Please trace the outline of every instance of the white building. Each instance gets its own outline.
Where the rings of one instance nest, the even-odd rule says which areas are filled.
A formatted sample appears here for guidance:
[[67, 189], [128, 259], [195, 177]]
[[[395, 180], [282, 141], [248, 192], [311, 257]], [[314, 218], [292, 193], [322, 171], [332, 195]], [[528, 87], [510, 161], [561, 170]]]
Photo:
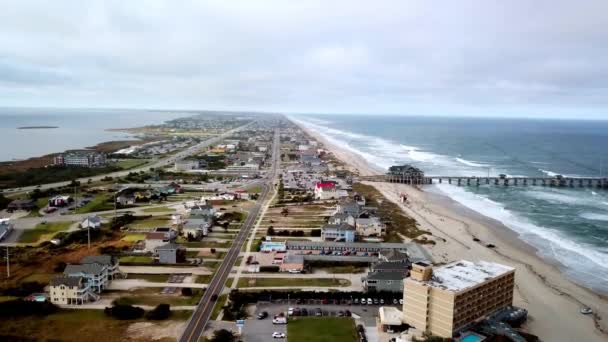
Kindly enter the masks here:
[[80, 223], [80, 227], [83, 229], [96, 229], [100, 228], [102, 223], [100, 217], [96, 215], [91, 215], [87, 217]]
[[380, 220], [378, 217], [373, 216], [368, 218], [359, 218], [355, 219], [355, 223], [356, 231], [358, 235], [367, 237], [370, 236], [380, 236], [384, 235], [386, 227]]
[[316, 183], [314, 191], [315, 199], [322, 200], [336, 199], [337, 197], [336, 185], [333, 183]]
[[238, 164], [231, 165], [225, 168], [229, 171], [242, 172], [251, 172], [258, 171], [260, 167], [259, 164], [253, 163], [247, 163], [242, 165]]
[[50, 301], [54, 304], [61, 305], [80, 305], [90, 301], [94, 301], [98, 299], [98, 296], [93, 293], [89, 284], [86, 278], [79, 276], [70, 277], [58, 277], [54, 278], [50, 281], [49, 288]]
[[177, 171], [182, 171], [197, 170], [206, 167], [206, 162], [201, 160], [193, 159], [180, 159], [182, 160], [177, 160], [174, 165], [174, 170]]

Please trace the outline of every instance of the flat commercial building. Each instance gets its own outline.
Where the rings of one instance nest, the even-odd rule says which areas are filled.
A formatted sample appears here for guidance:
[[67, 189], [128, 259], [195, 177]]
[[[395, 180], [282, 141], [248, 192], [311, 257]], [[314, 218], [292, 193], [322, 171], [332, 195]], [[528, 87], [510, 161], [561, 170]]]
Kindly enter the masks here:
[[412, 242], [406, 243], [375, 243], [353, 242], [333, 242], [325, 241], [321, 242], [315, 241], [287, 241], [285, 244], [287, 250], [291, 250], [295, 251], [300, 250], [339, 251], [362, 252], [376, 253], [387, 252], [393, 250], [399, 251], [405, 253], [409, 256], [409, 260], [413, 262], [422, 261], [428, 261], [432, 260], [430, 255], [421, 245]]
[[419, 330], [430, 332], [433, 335], [450, 338], [475, 320], [489, 315], [512, 304], [513, 300], [514, 280], [514, 274], [515, 270], [511, 267], [491, 262], [473, 262], [462, 260], [433, 269], [432, 265], [421, 262], [413, 263], [409, 278], [404, 281], [404, 301], [403, 310], [405, 322]]

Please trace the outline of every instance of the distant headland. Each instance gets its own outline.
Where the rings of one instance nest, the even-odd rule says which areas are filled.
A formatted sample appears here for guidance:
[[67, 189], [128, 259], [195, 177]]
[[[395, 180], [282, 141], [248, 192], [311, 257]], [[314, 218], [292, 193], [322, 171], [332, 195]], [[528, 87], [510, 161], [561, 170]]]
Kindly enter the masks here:
[[17, 129], [53, 129], [60, 128], [57, 126], [24, 126], [20, 127], [17, 127]]

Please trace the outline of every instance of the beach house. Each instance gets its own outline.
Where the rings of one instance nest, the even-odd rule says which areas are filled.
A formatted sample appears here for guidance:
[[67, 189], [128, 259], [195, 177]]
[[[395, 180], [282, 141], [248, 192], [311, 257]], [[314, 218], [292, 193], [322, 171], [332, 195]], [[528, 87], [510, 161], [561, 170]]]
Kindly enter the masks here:
[[382, 223], [378, 217], [373, 216], [368, 218], [356, 218], [355, 223], [356, 231], [357, 235], [367, 237], [373, 236], [378, 237], [384, 235], [385, 233], [386, 226]]
[[352, 226], [344, 223], [336, 225], [328, 224], [324, 225], [321, 229], [321, 237], [323, 241], [334, 241], [351, 242], [355, 242], [355, 228]]
[[335, 183], [327, 182], [316, 183], [314, 190], [314, 193], [315, 199], [320, 200], [326, 200], [333, 199], [337, 198], [336, 187]]
[[95, 301], [100, 297], [93, 293], [87, 279], [81, 276], [76, 276], [60, 277], [62, 276], [51, 279], [49, 286], [49, 299], [53, 304], [62, 305], [80, 305], [90, 301]]

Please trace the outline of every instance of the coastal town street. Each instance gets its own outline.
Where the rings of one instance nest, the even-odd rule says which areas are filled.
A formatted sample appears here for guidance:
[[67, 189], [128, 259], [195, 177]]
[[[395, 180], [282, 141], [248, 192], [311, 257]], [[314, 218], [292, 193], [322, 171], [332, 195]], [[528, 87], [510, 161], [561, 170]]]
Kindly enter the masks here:
[[245, 222], [242, 226], [227, 255], [210, 282], [205, 292], [179, 340], [181, 342], [194, 342], [199, 341], [212, 312], [215, 302], [212, 298], [216, 298], [220, 295], [226, 281], [231, 270], [235, 264], [240, 251], [257, 219], [263, 204], [267, 199], [268, 195], [273, 189], [273, 183], [277, 174], [279, 159], [280, 146], [279, 135], [279, 129], [276, 127], [272, 150], [272, 165], [266, 183], [262, 192], [256, 203], [249, 213]]

